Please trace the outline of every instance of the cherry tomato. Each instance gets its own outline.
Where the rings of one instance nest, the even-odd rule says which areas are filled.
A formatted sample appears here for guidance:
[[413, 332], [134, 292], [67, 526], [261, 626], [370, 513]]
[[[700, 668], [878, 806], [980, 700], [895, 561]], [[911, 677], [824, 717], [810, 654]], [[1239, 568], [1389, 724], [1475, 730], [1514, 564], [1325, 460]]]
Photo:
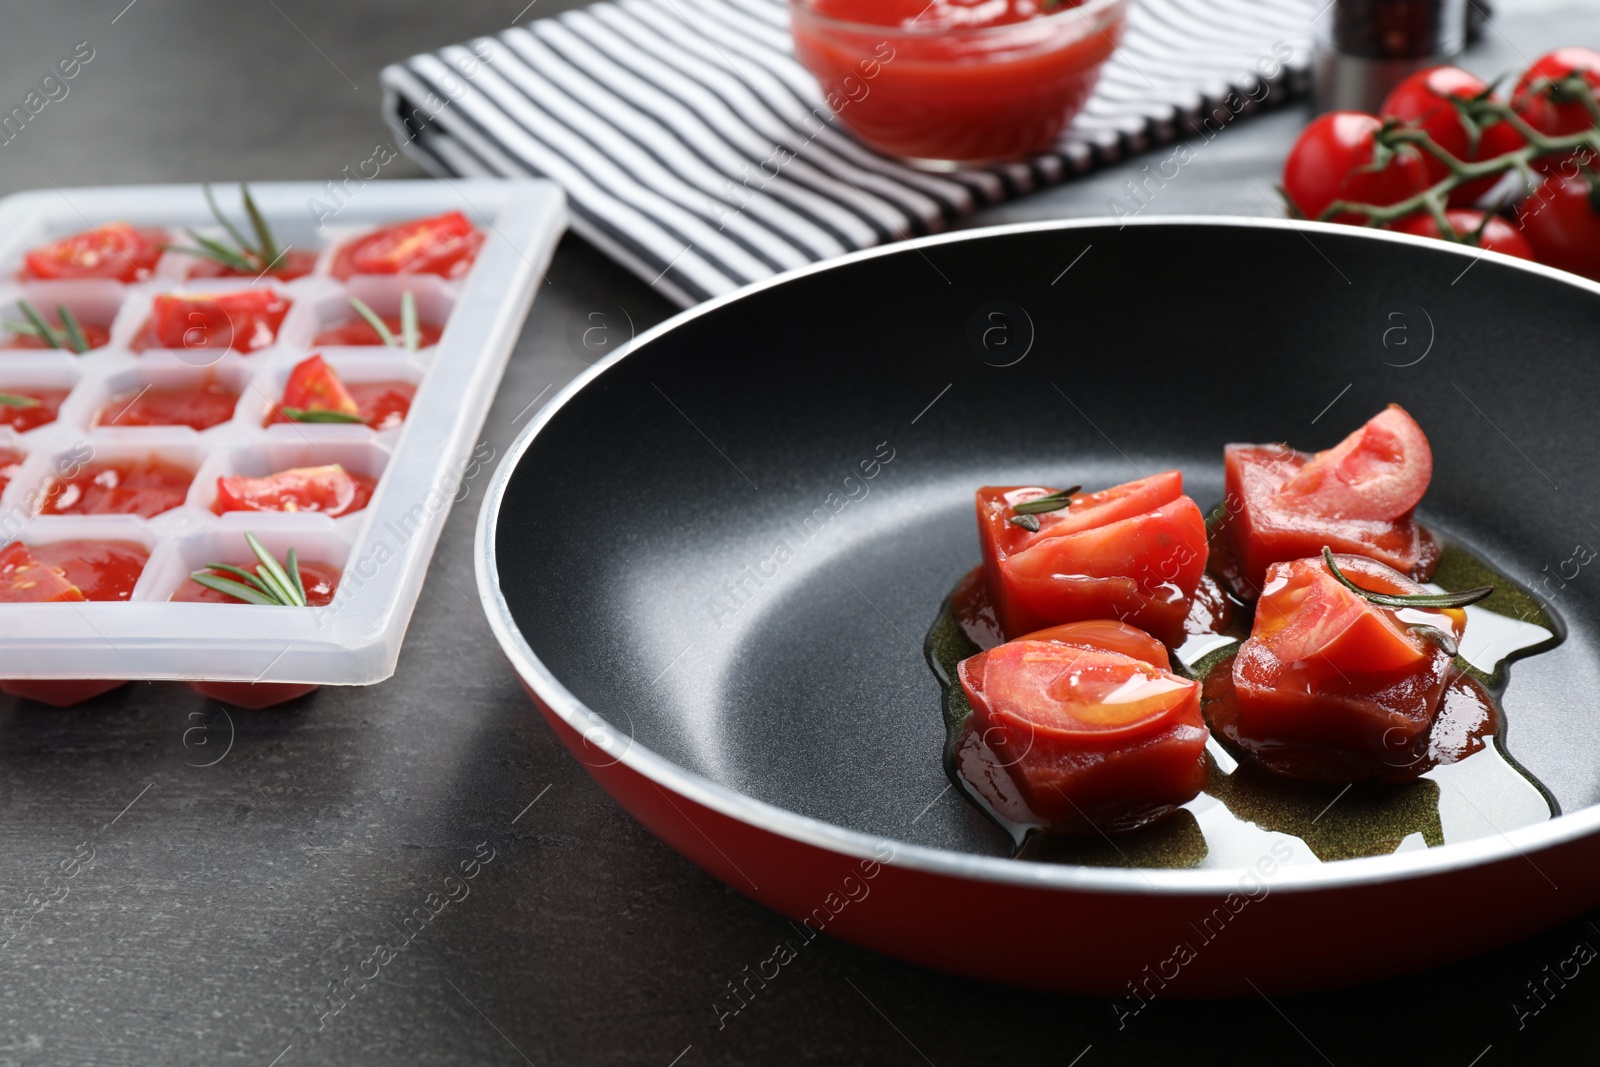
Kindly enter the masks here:
[[1600, 281], [1600, 181], [1587, 175], [1567, 176], [1557, 174], [1545, 180], [1538, 189], [1518, 206], [1518, 223], [1539, 262]]
[[[1336, 199], [1385, 207], [1424, 191], [1430, 184], [1426, 165], [1415, 147], [1400, 145], [1382, 169], [1371, 170], [1376, 146], [1374, 135], [1383, 125], [1377, 118], [1360, 112], [1340, 111], [1321, 115], [1303, 130], [1287, 158], [1283, 176], [1284, 191], [1303, 215], [1316, 220]], [[1365, 216], [1347, 211], [1334, 216], [1330, 221], [1355, 224], [1365, 223]]]
[[377, 230], [346, 243], [337, 250], [331, 270], [334, 277], [342, 279], [355, 275], [434, 274], [449, 278], [461, 277], [469, 270], [485, 238], [460, 211], [453, 211], [437, 216], [414, 220]]
[[0, 549], [0, 603], [31, 603], [81, 601], [86, 599], [82, 592], [68, 580], [60, 568], [42, 564], [22, 542], [13, 542]]
[[[1477, 146], [1473, 146], [1468, 125], [1450, 99], [1469, 100], [1486, 94], [1489, 86], [1475, 75], [1456, 67], [1442, 66], [1417, 72], [1401, 82], [1385, 100], [1380, 111], [1383, 116], [1400, 119], [1428, 133], [1437, 144], [1463, 162], [1474, 162], [1491, 159], [1521, 147], [1527, 142], [1508, 122], [1493, 122], [1481, 130]], [[1500, 176], [1490, 176], [1459, 186], [1449, 196], [1450, 205], [1471, 205], [1497, 183]], [[1429, 183], [1434, 184], [1448, 176], [1448, 166], [1425, 150], [1419, 150], [1428, 172]]]
[[[1405, 780], [1428, 768], [1423, 758], [1443, 689], [1453, 673], [1450, 653], [1412, 627], [1428, 627], [1459, 640], [1465, 628], [1465, 611], [1380, 607], [1340, 584], [1320, 557], [1271, 565], [1250, 636], [1231, 664], [1232, 699], [1207, 703], [1212, 724], [1231, 743], [1267, 770], [1304, 780], [1349, 781], [1371, 778]], [[1340, 571], [1364, 590], [1403, 595], [1427, 591], [1404, 575], [1362, 556], [1335, 556]]]
[[1216, 571], [1240, 599], [1255, 600], [1271, 564], [1317, 555], [1323, 546], [1365, 556], [1424, 579], [1438, 562], [1438, 545], [1416, 522], [1412, 511], [1431, 481], [1432, 457], [1426, 436], [1404, 410], [1392, 404], [1333, 448], [1312, 456], [1283, 445], [1228, 445], [1225, 449], [1225, 515], [1212, 547]]
[[45, 514], [134, 514], [149, 518], [182, 505], [195, 472], [153, 457], [140, 460], [107, 461], [90, 463], [70, 477], [51, 479], [41, 512]]
[[1550, 135], [1563, 135], [1583, 131], [1594, 125], [1591, 114], [1581, 101], [1573, 99], [1553, 99], [1548, 84], [1559, 82], [1573, 74], [1580, 74], [1591, 88], [1600, 88], [1600, 53], [1588, 48], [1571, 46], [1557, 49], [1541, 57], [1526, 70], [1516, 84], [1513, 94], [1513, 103], [1519, 114], [1538, 131]]
[[151, 229], [139, 230], [124, 222], [113, 222], [28, 251], [21, 276], [26, 279], [48, 280], [69, 279], [109, 279], [128, 283], [145, 280], [151, 275], [162, 252], [160, 246], [169, 239], [164, 231]]
[[1183, 494], [1180, 472], [1169, 471], [1095, 493], [1074, 493], [1068, 507], [1035, 515], [1039, 529], [1033, 532], [1010, 521], [1017, 515], [1013, 507], [1051, 494], [1043, 487], [985, 487], [977, 491], [976, 503], [987, 577], [1000, 623], [1006, 635], [1022, 635], [1049, 625], [1092, 619], [1123, 619], [1175, 644], [1181, 640], [1183, 621], [1205, 568], [1207, 555], [1203, 517], [1194, 501]]
[[23, 404], [7, 403], [0, 397], [0, 426], [9, 426], [20, 434], [55, 421], [61, 405], [68, 395], [69, 390], [27, 388], [23, 389], [6, 389], [0, 385], [0, 393], [35, 400], [36, 404]]
[[[1488, 215], [1481, 211], [1470, 209], [1449, 209], [1445, 215], [1452, 227], [1467, 243], [1485, 249], [1529, 260], [1536, 258], [1528, 239], [1513, 225], [1498, 215]], [[1428, 237], [1442, 238], [1436, 221], [1430, 214], [1423, 214], [1394, 226], [1397, 231]]]
[[[339, 568], [317, 561], [297, 560], [306, 596], [307, 605], [311, 607], [325, 606], [331, 602], [339, 584], [342, 574]], [[188, 579], [182, 582], [168, 600], [172, 602], [242, 604], [246, 602]], [[236, 565], [252, 571], [258, 564], [258, 560], [252, 559], [236, 561]], [[300, 695], [296, 692], [289, 695]]]
[[279, 328], [292, 302], [270, 288], [253, 288], [229, 293], [161, 294], [154, 299], [149, 317], [132, 346], [135, 351], [158, 347], [176, 350], [191, 349], [228, 349], [246, 354], [273, 344]]
[[101, 408], [95, 419], [95, 426], [139, 427], [158, 426], [187, 426], [199, 432], [231, 420], [240, 394], [215, 380], [206, 380], [194, 387], [163, 389], [147, 387], [114, 397]]
[[[1551, 86], [1574, 74], [1580, 74], [1591, 88], [1600, 87], [1600, 53], [1588, 48], [1570, 46], [1557, 49], [1541, 57], [1523, 73], [1513, 92], [1513, 105], [1524, 120], [1537, 130], [1548, 135], [1557, 136], [1575, 133], [1591, 128], [1594, 124], [1593, 117], [1582, 101], [1573, 99], [1563, 91]], [[1569, 169], [1563, 170], [1563, 165], [1578, 155], [1588, 162], [1593, 162], [1593, 155], [1585, 150], [1540, 157], [1532, 165], [1548, 174], [1575, 173]]]
[[[1124, 623], [1096, 620], [1057, 627], [1004, 644], [960, 662], [957, 674], [973, 711], [958, 742], [958, 765], [967, 781], [1005, 818], [1059, 832], [1125, 831], [1159, 819], [1196, 796], [1207, 780], [1198, 684], [1169, 671], [1159, 642]], [[1160, 649], [1160, 662], [1129, 653]]]
[[38, 544], [32, 547], [31, 552], [43, 565], [60, 570], [64, 577], [80, 591], [84, 599], [92, 601], [128, 601], [149, 557], [149, 550], [141, 543], [125, 541], [104, 541], [76, 539]]
[[212, 509], [218, 514], [235, 511], [315, 512], [337, 517], [360, 510], [369, 502], [376, 483], [372, 478], [348, 472], [338, 463], [319, 467], [290, 469], [264, 477], [224, 476], [217, 479], [217, 498]]

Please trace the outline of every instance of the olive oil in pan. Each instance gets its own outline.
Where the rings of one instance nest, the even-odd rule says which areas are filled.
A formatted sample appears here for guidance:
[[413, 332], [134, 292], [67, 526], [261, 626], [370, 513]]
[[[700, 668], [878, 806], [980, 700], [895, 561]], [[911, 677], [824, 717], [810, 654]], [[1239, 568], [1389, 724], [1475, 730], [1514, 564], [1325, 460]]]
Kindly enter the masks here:
[[[1345, 785], [1295, 782], [1240, 763], [1213, 735], [1207, 747], [1208, 784], [1198, 797], [1155, 825], [1120, 835], [1050, 835], [998, 817], [962, 774], [984, 766], [983, 740], [961, 729], [972, 712], [955, 674], [959, 661], [1000, 642], [981, 567], [963, 577], [945, 601], [925, 640], [925, 654], [942, 688], [942, 712], [946, 728], [945, 769], [954, 784], [1012, 838], [1015, 858], [1086, 865], [1146, 868], [1230, 868], [1250, 865], [1274, 846], [1288, 846], [1294, 862], [1312, 863], [1392, 853], [1491, 836], [1551, 818], [1559, 809], [1547, 791], [1509, 756], [1504, 747], [1505, 720], [1499, 708], [1511, 661], [1556, 646], [1563, 630], [1538, 600], [1460, 545], [1447, 540], [1431, 587], [1446, 591], [1494, 584], [1495, 595], [1466, 609], [1469, 619], [1456, 662], [1459, 673], [1449, 686], [1430, 738], [1429, 769], [1410, 782]], [[1245, 604], [1213, 602], [1194, 616], [1199, 623], [1174, 657], [1183, 670], [1207, 684], [1208, 700], [1231, 686], [1231, 655], [1250, 630], [1251, 608]], [[1222, 596], [1209, 582], [1201, 598]], [[990, 757], [991, 773], [1004, 774]]]

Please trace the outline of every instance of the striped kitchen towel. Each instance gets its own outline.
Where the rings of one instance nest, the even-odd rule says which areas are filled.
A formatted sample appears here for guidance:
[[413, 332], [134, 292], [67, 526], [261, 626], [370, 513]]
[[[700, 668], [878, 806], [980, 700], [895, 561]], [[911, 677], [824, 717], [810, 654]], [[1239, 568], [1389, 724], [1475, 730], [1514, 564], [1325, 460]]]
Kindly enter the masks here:
[[[565, 187], [574, 229], [683, 307], [815, 260], [942, 228], [971, 212], [1161, 144], [1208, 139], [1237, 116], [1296, 95], [1305, 87], [1311, 0], [1133, 0], [1123, 42], [1106, 66], [1091, 100], [1052, 152], [1021, 162], [935, 174], [913, 169], [869, 149], [835, 123], [819, 124], [814, 115], [828, 115], [819, 86], [793, 56], [785, 0], [602, 0], [590, 6], [396, 63], [382, 71], [385, 116], [404, 150], [435, 175], [547, 177]], [[1129, 189], [1128, 211], [1140, 203]]]

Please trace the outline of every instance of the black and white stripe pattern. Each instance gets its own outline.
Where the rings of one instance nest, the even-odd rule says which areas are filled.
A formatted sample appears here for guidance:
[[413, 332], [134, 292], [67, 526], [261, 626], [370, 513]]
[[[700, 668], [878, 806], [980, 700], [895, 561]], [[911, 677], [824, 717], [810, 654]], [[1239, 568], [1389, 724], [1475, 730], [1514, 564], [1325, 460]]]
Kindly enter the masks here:
[[1054, 151], [1024, 162], [935, 174], [909, 168], [862, 145], [830, 120], [817, 84], [793, 57], [785, 0], [603, 0], [590, 6], [391, 65], [382, 72], [386, 116], [405, 150], [436, 175], [550, 177], [567, 191], [575, 229], [683, 306], [795, 267], [887, 241], [940, 230], [962, 215], [1158, 145], [1196, 136], [1213, 112], [1222, 119], [1296, 94], [1303, 88], [1312, 4], [1307, 0], [1134, 0], [1123, 42], [1104, 69], [1094, 95]]

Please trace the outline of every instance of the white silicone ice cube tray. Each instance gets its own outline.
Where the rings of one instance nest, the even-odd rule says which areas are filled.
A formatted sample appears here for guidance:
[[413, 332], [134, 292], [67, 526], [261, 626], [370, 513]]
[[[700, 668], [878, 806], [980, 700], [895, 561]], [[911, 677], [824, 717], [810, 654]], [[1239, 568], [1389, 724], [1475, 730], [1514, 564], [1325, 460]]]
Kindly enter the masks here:
[[[0, 545], [18, 538], [29, 544], [81, 538], [140, 542], [152, 552], [129, 601], [0, 605], [0, 679], [166, 679], [278, 683], [371, 684], [391, 675], [427, 566], [452, 500], [482, 457], [476, 437], [565, 220], [563, 194], [548, 181], [373, 181], [335, 197], [315, 183], [252, 183], [251, 193], [282, 243], [320, 251], [314, 273], [289, 282], [248, 278], [183, 280], [194, 257], [168, 251], [144, 283], [19, 280], [21, 257], [32, 247], [112, 221], [220, 236], [199, 186], [141, 186], [32, 191], [0, 200], [0, 318], [14, 321], [19, 298], [50, 315], [63, 303], [85, 322], [110, 327], [111, 341], [89, 353], [0, 350], [0, 391], [70, 389], [54, 421], [22, 434], [0, 426], [0, 448], [26, 456], [0, 495]], [[250, 354], [129, 349], [157, 293], [233, 290], [268, 284], [293, 302], [273, 344]], [[487, 236], [469, 273], [451, 281], [431, 275], [359, 276], [340, 282], [327, 272], [336, 246], [377, 226], [460, 210]], [[65, 465], [150, 455], [195, 471], [184, 505], [148, 519], [123, 515], [38, 515], [40, 488]], [[209, 562], [248, 563], [244, 531], [253, 531], [280, 559], [291, 545], [302, 559], [340, 567], [343, 577], [331, 605], [315, 608], [167, 602], [189, 573]], [[418, 386], [402, 425], [379, 433], [363, 425], [264, 424], [294, 364], [319, 351], [346, 381], [403, 380]], [[316, 513], [212, 512], [218, 474], [256, 475], [328, 462], [379, 480], [368, 507], [337, 520]], [[232, 419], [209, 429], [95, 425], [105, 405], [149, 385], [179, 385], [208, 376], [240, 394]], [[349, 294], [358, 295], [381, 314], [392, 315], [409, 288], [424, 320], [444, 326], [439, 342], [416, 353], [381, 346], [311, 347], [317, 331], [350, 320]], [[217, 184], [216, 199], [229, 217], [244, 219], [237, 184]]]

